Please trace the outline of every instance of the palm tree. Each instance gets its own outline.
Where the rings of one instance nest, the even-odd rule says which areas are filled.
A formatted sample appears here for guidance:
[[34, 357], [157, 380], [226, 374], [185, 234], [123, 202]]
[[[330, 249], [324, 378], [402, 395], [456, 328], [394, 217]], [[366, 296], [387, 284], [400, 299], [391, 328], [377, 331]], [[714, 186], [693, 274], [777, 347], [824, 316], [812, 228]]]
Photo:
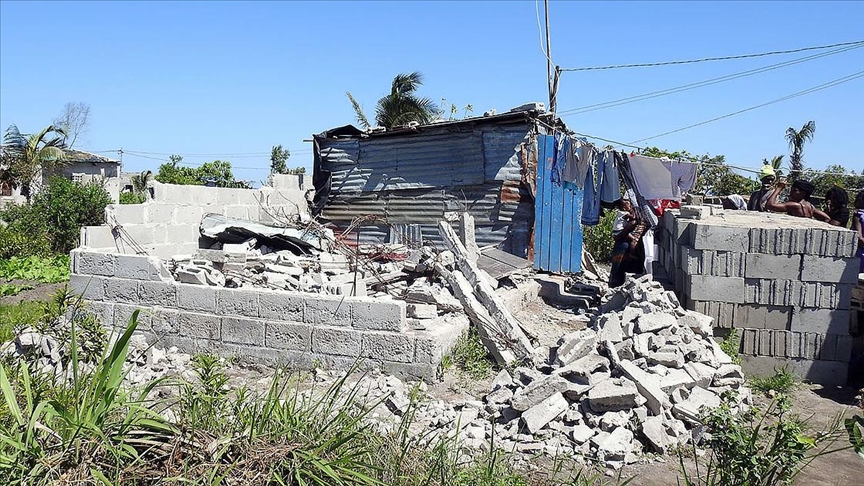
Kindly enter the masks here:
[[782, 161], [784, 157], [782, 154], [778, 156], [774, 156], [770, 161], [766, 158], [763, 158], [763, 165], [771, 165], [775, 171], [776, 176], [782, 176]]
[[134, 194], [144, 196], [146, 201], [149, 191], [148, 187], [153, 178], [152, 170], [147, 170], [131, 177], [131, 182]]
[[800, 130], [796, 130], [792, 127], [789, 127], [786, 132], [786, 139], [792, 152], [790, 156], [790, 176], [797, 177], [800, 175], [804, 168], [802, 157], [804, 144], [812, 140], [815, 134], [815, 122], [811, 120], [806, 123]]
[[20, 132], [15, 124], [9, 126], [4, 135], [4, 165], [9, 165], [3, 170], [2, 178], [14, 187], [21, 186], [27, 188], [31, 184], [38, 183], [37, 176], [43, 171], [50, 171], [62, 165], [67, 160], [64, 152], [66, 133], [63, 128], [51, 125], [35, 134], [27, 135]]
[[[422, 84], [422, 76], [418, 71], [406, 74], [402, 73], [395, 76], [391, 84], [390, 94], [379, 99], [376, 105], [376, 115], [375, 120], [378, 125], [389, 129], [415, 122], [422, 124], [429, 124], [434, 118], [438, 111], [437, 106], [429, 99], [416, 96], [416, 91]], [[359, 123], [365, 128], [369, 128], [369, 122], [359, 105], [349, 91], [347, 95], [355, 111]]]

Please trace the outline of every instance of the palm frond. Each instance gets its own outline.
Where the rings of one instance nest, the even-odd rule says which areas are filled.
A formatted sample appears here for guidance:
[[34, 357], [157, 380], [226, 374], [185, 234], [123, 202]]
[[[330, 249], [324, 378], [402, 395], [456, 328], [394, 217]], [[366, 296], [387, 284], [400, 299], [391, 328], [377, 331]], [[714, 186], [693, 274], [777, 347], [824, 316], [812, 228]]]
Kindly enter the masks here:
[[346, 91], [346, 95], [351, 103], [356, 115], [357, 121], [362, 127], [367, 129], [371, 126], [360, 105], [352, 95], [351, 93]]

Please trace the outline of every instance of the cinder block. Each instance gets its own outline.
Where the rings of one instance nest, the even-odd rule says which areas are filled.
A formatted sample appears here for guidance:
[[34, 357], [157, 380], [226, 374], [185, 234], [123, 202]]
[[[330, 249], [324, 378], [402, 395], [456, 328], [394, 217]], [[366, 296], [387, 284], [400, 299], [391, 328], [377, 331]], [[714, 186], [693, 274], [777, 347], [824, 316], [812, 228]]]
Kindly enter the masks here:
[[446, 355], [470, 326], [470, 322], [466, 315], [461, 315], [445, 321], [438, 321], [438, 325], [426, 330], [420, 331], [409, 331], [407, 332], [416, 337], [416, 343], [414, 359], [413, 361], [417, 363], [431, 363], [436, 365], [440, 363], [444, 355]]
[[138, 290], [139, 298], [138, 302], [142, 305], [147, 305], [176, 308], [177, 306], [177, 284], [173, 282], [149, 281], [139, 281]]
[[83, 299], [91, 301], [101, 301], [105, 299], [104, 278], [102, 277], [88, 275], [70, 274], [69, 289], [76, 294], [81, 296]]
[[801, 275], [801, 281], [814, 282], [846, 283], [853, 284], [857, 283], [859, 265], [860, 261], [855, 258], [822, 257], [811, 255], [804, 255], [802, 260]]
[[217, 305], [217, 313], [220, 315], [228, 315], [248, 317], [259, 317], [259, 292], [256, 290], [241, 288], [237, 289], [225, 288], [218, 288], [216, 293]]
[[791, 255], [804, 253], [808, 235], [806, 228], [754, 228], [750, 230], [750, 243], [749, 247], [750, 253], [757, 253], [779, 255]]
[[679, 245], [692, 245], [694, 225], [693, 222], [677, 217], [676, 217], [674, 221], [672, 236], [673, 234], [673, 240]]
[[846, 229], [836, 228], [810, 228], [808, 234], [809, 238], [805, 249], [807, 254], [824, 257], [830, 257], [849, 258], [854, 256], [856, 238], [854, 232]]
[[112, 206], [114, 215], [118, 223], [125, 226], [128, 225], [142, 224], [146, 222], [145, 208], [146, 204], [117, 204]]
[[258, 295], [259, 301], [259, 313], [262, 318], [284, 321], [304, 322], [304, 313], [306, 296], [298, 293], [271, 291], [260, 291]]
[[692, 247], [698, 250], [708, 250], [727, 251], [745, 253], [749, 251], [749, 228], [733, 227], [728, 227], [698, 223], [693, 223], [694, 227], [693, 234]]
[[116, 241], [115, 236], [110, 227], [106, 226], [86, 226], [81, 228], [79, 243], [81, 247], [90, 248], [107, 248], [116, 249]]
[[850, 335], [836, 335], [837, 343], [835, 360], [845, 362], [850, 362], [853, 348], [853, 344], [854, 338]]
[[745, 276], [748, 278], [794, 280], [799, 279], [801, 263], [801, 255], [776, 255], [752, 253], [746, 255], [746, 261]]
[[758, 329], [741, 329], [741, 338], [742, 342], [741, 353], [748, 355], [758, 355], [758, 348], [759, 338]]
[[[146, 214], [141, 216], [147, 219], [142, 219], [141, 222], [157, 224], [167, 224], [172, 222], [176, 223], [175, 214], [175, 210], [178, 206], [175, 204], [171, 204], [161, 203], [157, 201], [144, 205], [146, 208]], [[186, 211], [186, 207], [184, 210], [177, 212], [182, 213]]]
[[178, 307], [185, 310], [215, 313], [217, 311], [216, 298], [217, 288], [215, 287], [180, 283], [177, 286], [177, 295]]
[[812, 333], [829, 334], [848, 334], [850, 323], [850, 310], [821, 309], [799, 308], [793, 312], [790, 326], [790, 330]]
[[687, 301], [686, 308], [713, 317], [714, 321], [713, 327], [717, 328], [724, 328], [741, 327], [736, 316], [737, 304], [721, 302], [703, 301], [695, 301], [691, 299]]
[[215, 340], [221, 339], [221, 318], [211, 314], [204, 314], [185, 312], [180, 312], [178, 316], [178, 333], [180, 336], [198, 339]]
[[746, 304], [737, 306], [735, 317], [735, 322], [737, 326], [748, 328], [752, 328], [778, 330], [788, 330], [790, 321], [792, 314], [792, 307], [749, 304]]
[[203, 215], [203, 211], [201, 206], [191, 205], [193, 206], [183, 206], [174, 212], [173, 221], [174, 223], [184, 225], [200, 225]]
[[752, 304], [783, 306], [790, 306], [795, 304], [795, 289], [794, 282], [790, 280], [752, 279], [745, 279], [744, 293], [743, 298], [745, 303]]
[[837, 340], [837, 335], [833, 334], [827, 334], [822, 337], [822, 345], [818, 359], [823, 360], [836, 360]]
[[267, 321], [265, 324], [265, 346], [277, 349], [286, 349], [298, 351], [310, 351], [311, 347], [312, 325], [287, 322]]
[[361, 348], [361, 332], [356, 330], [350, 329], [315, 326], [312, 331], [312, 352], [330, 355], [349, 356], [359, 356]]
[[377, 299], [363, 298], [359, 298], [350, 300], [352, 323], [353, 327], [357, 329], [370, 330], [378, 330], [399, 332], [407, 329], [406, 310], [406, 305], [404, 301], [389, 301]]
[[320, 296], [314, 296], [310, 295], [305, 302], [304, 322], [315, 325], [334, 326], [351, 326], [351, 306], [349, 297], [335, 298]]
[[124, 225], [124, 238], [130, 238], [138, 244], [144, 246], [160, 243], [164, 242], [164, 231], [163, 234], [163, 238], [156, 240], [154, 237], [154, 226], [143, 224], [133, 225]]
[[851, 296], [853, 288], [853, 284], [840, 284], [821, 282], [808, 282], [794, 281], [794, 304], [800, 307], [824, 308], [845, 310], [850, 308]]
[[744, 277], [745, 269], [745, 262], [744, 253], [723, 251], [703, 250], [702, 273], [700, 274], [707, 275], [729, 277]]
[[115, 276], [115, 259], [116, 255], [79, 250], [73, 250], [77, 252], [77, 273], [84, 275], [90, 275], [111, 276]]
[[114, 303], [92, 301], [85, 301], [85, 309], [96, 317], [104, 327], [113, 327]]
[[244, 344], [260, 346], [264, 346], [265, 342], [265, 322], [260, 320], [235, 317], [222, 317], [221, 340], [227, 343]]
[[138, 281], [134, 280], [117, 278], [105, 278], [103, 281], [105, 300], [120, 303], [132, 303], [136, 304], [139, 302], [138, 289]]
[[176, 335], [178, 332], [178, 325], [179, 311], [172, 309], [167, 309], [156, 307], [149, 307], [147, 308], [142, 308], [141, 317], [144, 324], [144, 329], [148, 330], [159, 336], [170, 335]]
[[686, 278], [686, 285], [685, 292], [692, 300], [725, 302], [732, 303], [744, 303], [744, 279], [735, 277], [722, 277], [695, 275], [688, 275]]
[[742, 367], [746, 374], [752, 376], [767, 377], [773, 375], [777, 370], [785, 367], [795, 374], [800, 379], [814, 383], [818, 383], [824, 386], [841, 386], [846, 384], [848, 373], [848, 363], [836, 361], [822, 361], [795, 359], [788, 359], [771, 357], [745, 356], [742, 361]]
[[367, 358], [396, 362], [409, 363], [413, 361], [415, 348], [415, 341], [412, 336], [400, 333], [380, 332], [363, 332], [361, 340], [361, 356]]

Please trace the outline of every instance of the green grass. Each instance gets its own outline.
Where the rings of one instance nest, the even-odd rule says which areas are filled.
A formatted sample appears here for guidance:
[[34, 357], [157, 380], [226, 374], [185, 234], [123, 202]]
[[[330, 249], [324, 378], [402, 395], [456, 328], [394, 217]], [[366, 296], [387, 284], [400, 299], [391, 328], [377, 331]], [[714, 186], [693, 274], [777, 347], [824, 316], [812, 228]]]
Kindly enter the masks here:
[[0, 280], [26, 280], [44, 283], [56, 283], [68, 281], [70, 277], [70, 261], [68, 255], [57, 255], [50, 257], [41, 257], [37, 256], [21, 257], [14, 256], [7, 259], [0, 259]]
[[494, 371], [493, 360], [488, 351], [481, 342], [475, 327], [471, 326], [468, 331], [461, 336], [454, 346], [449, 354], [442, 360], [442, 364], [445, 369], [454, 366], [459, 370], [467, 374], [474, 379], [482, 379], [491, 375]]
[[719, 343], [719, 347], [731, 358], [735, 364], [741, 364], [741, 358], [739, 354], [740, 344], [740, 336], [737, 329], [733, 328], [725, 338]]
[[45, 303], [40, 301], [25, 301], [17, 304], [0, 304], [0, 342], [4, 342], [9, 340], [14, 336], [13, 329], [17, 327], [31, 326], [37, 324], [45, 314]]
[[23, 291], [33, 289], [33, 286], [29, 285], [0, 284], [0, 297], [7, 296], [13, 296], [18, 294]]
[[796, 376], [785, 367], [776, 371], [773, 375], [766, 377], [754, 377], [750, 379], [750, 386], [754, 389], [768, 396], [773, 392], [778, 394], [787, 395], [797, 386]]

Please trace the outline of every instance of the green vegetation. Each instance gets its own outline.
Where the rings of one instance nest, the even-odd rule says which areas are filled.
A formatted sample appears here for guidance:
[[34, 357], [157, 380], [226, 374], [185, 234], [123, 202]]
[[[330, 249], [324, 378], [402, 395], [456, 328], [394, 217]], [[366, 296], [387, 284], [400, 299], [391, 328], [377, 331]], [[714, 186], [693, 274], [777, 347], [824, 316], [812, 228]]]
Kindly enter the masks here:
[[612, 232], [612, 228], [616, 214], [616, 210], [608, 210], [601, 217], [598, 224], [594, 226], [587, 226], [583, 228], [583, 243], [585, 248], [593, 257], [596, 261], [607, 262], [611, 261], [614, 244], [614, 238]]
[[[390, 93], [379, 99], [375, 108], [375, 121], [377, 125], [389, 129], [399, 126], [407, 125], [412, 122], [416, 122], [422, 125], [429, 124], [439, 112], [439, 108], [428, 98], [416, 96], [416, 92], [423, 82], [421, 73], [417, 72], [397, 74], [392, 81]], [[350, 93], [345, 92], [354, 109], [357, 121], [363, 128], [370, 128], [371, 124], [359, 104]]]
[[18, 294], [23, 291], [32, 289], [34, 286], [28, 285], [0, 284], [0, 297], [7, 296], [13, 296]]
[[17, 327], [24, 327], [34, 325], [42, 319], [45, 314], [45, 303], [38, 301], [27, 301], [16, 304], [0, 304], [0, 342], [4, 342], [10, 340], [14, 335], [13, 330]]
[[122, 192], [119, 196], [119, 204], [143, 204], [146, 200], [146, 196], [143, 194], [138, 194], [134, 192]]
[[40, 173], [45, 170], [51, 170], [64, 164], [66, 159], [63, 151], [65, 147], [66, 133], [63, 128], [51, 125], [35, 134], [22, 134], [15, 124], [9, 126], [4, 135], [4, 148], [0, 162], [0, 180], [8, 183], [13, 187], [24, 187], [29, 194], [30, 186]]
[[[53, 253], [67, 253], [78, 245], [81, 226], [104, 224], [104, 208], [112, 202], [108, 193], [98, 184], [82, 184], [60, 177], [52, 177], [46, 187], [34, 196], [30, 204], [12, 205], [0, 212], [0, 218], [8, 224], [6, 230], [16, 234], [19, 239], [34, 243], [34, 247], [40, 251], [45, 248], [46, 244], [39, 244], [40, 239], [47, 242], [47, 249]], [[16, 255], [21, 256], [39, 254], [35, 250], [9, 255], [9, 248], [0, 243], [0, 256], [5, 257]], [[13, 243], [17, 249], [19, 243]]]
[[493, 371], [493, 361], [487, 350], [480, 340], [479, 336], [475, 327], [471, 326], [459, 339], [454, 346], [449, 354], [442, 361], [442, 365], [445, 369], [454, 366], [474, 379], [481, 379], [489, 377]]
[[252, 188], [247, 182], [236, 180], [231, 170], [231, 162], [218, 160], [205, 163], [198, 167], [191, 167], [181, 166], [183, 156], [173, 155], [169, 157], [172, 162], [160, 165], [155, 179], [159, 182], [168, 184], [189, 185], [204, 185], [210, 183], [218, 187], [237, 188]]
[[[820, 456], [851, 448], [855, 444], [830, 449], [844, 434], [844, 422], [839, 415], [823, 430], [814, 434], [807, 434], [806, 423], [788, 412], [788, 401], [784, 398], [771, 401], [764, 410], [754, 407], [745, 412], [734, 412], [727, 403], [707, 412], [703, 418], [709, 436], [707, 457], [699, 458], [694, 445], [692, 452], [696, 465], [695, 476], [691, 476], [684, 467], [684, 453], [679, 453], [680, 472], [683, 476], [683, 484], [687, 486], [771, 486], [791, 483], [800, 471], [816, 458]], [[854, 440], [850, 431], [849, 440]]]
[[785, 367], [778, 370], [772, 375], [768, 377], [754, 377], [749, 380], [751, 388], [760, 392], [767, 396], [772, 396], [778, 394], [783, 395], [787, 395], [797, 386], [796, 376]]
[[731, 358], [735, 364], [741, 364], [741, 359], [739, 354], [740, 346], [740, 336], [738, 330], [733, 328], [723, 340], [719, 344], [719, 348]]
[[42, 257], [32, 256], [23, 258], [14, 256], [7, 259], [0, 259], [0, 280], [23, 280], [36, 281], [42, 283], [56, 283], [68, 281], [70, 277], [70, 259], [68, 255], [59, 255], [51, 257]]

